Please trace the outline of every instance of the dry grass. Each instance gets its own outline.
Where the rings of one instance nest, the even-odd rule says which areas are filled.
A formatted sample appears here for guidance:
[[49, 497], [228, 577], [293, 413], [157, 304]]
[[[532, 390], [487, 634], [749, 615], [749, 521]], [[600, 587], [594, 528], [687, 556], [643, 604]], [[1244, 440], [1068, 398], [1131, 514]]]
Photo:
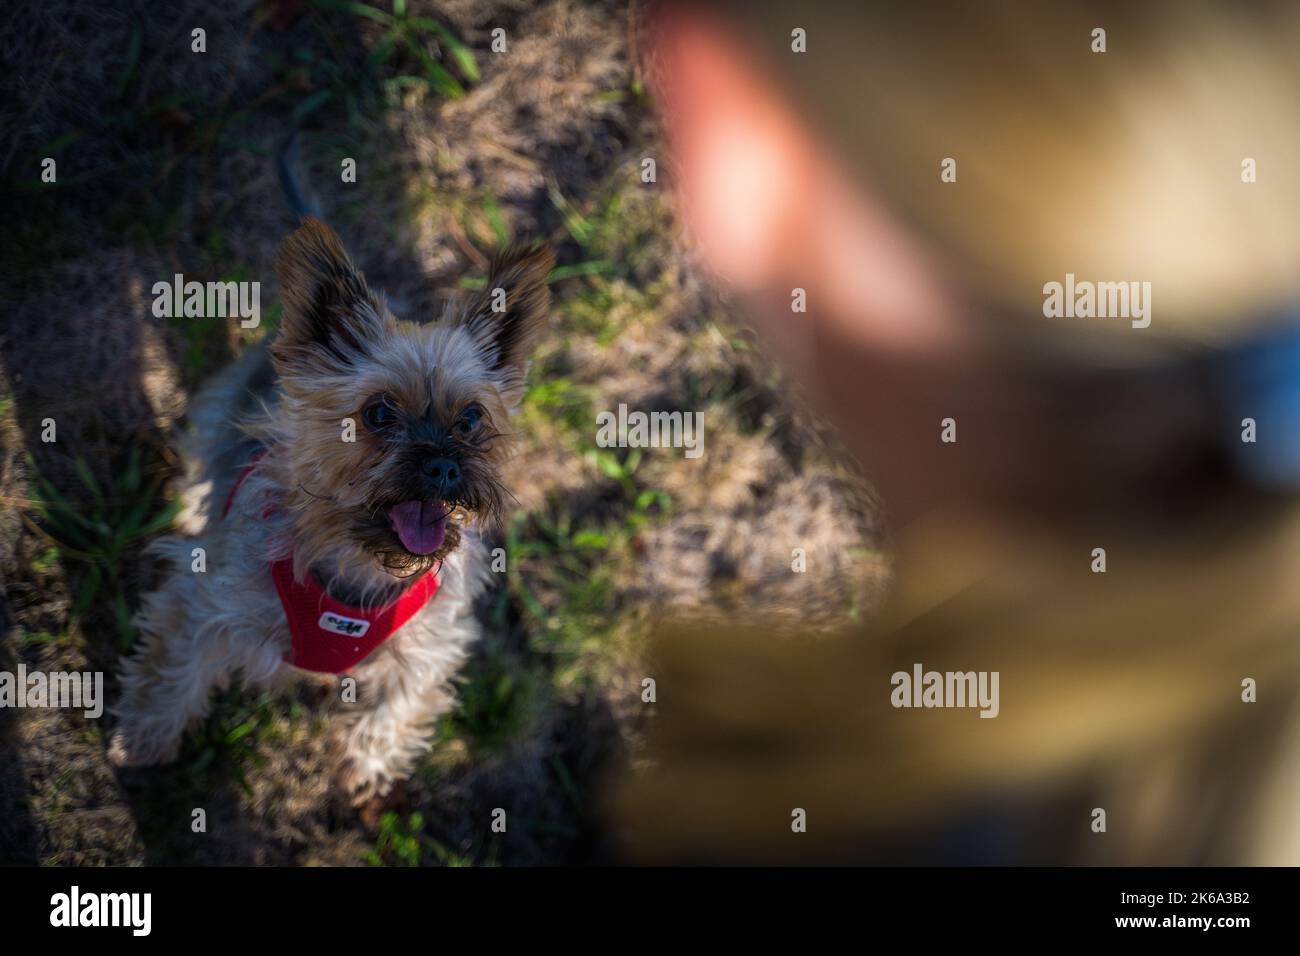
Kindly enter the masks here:
[[[548, 238], [559, 252], [555, 324], [541, 348], [520, 422], [525, 444], [511, 471], [519, 509], [502, 536], [514, 569], [481, 610], [491, 636], [465, 675], [462, 709], [442, 723], [439, 746], [380, 816], [345, 813], [326, 791], [314, 691], [275, 701], [231, 693], [173, 768], [116, 775], [105, 764], [99, 724], [64, 712], [0, 712], [0, 860], [36, 863], [540, 863], [606, 859], [613, 851], [598, 811], [601, 780], [636, 756], [640, 715], [640, 639], [647, 619], [667, 607], [724, 615], [745, 608], [807, 624], [834, 623], [869, 608], [886, 571], [875, 550], [874, 510], [860, 478], [808, 416], [680, 247], [670, 202], [636, 175], [641, 157], [659, 151], [653, 119], [628, 62], [629, 13], [620, 3], [412, 3], [410, 14], [442, 23], [477, 53], [478, 83], [457, 74], [450, 48], [427, 36], [419, 42], [467, 88], [460, 99], [396, 77], [421, 74], [415, 53], [368, 65], [388, 29], [374, 20], [312, 4], [179, 5], [138, 21], [112, 3], [44, 4], [0, 37], [0, 48], [17, 69], [5, 80], [3, 124], [15, 132], [3, 170], [19, 224], [0, 250], [17, 301], [0, 344], [0, 565], [4, 588], [0, 668], [115, 669], [114, 595], [100, 594], [80, 616], [69, 613], [88, 569], [18, 517], [36, 469], [72, 498], [87, 498], [72, 463], [83, 457], [100, 489], [113, 493], [127, 447], [144, 447], [146, 475], [164, 478], [174, 466], [168, 441], [192, 387], [247, 345], [249, 334], [212, 320], [156, 320], [149, 315], [149, 286], [177, 271], [201, 280], [242, 277], [263, 282], [264, 330], [274, 328], [272, 254], [293, 223], [275, 176], [274, 157], [297, 122], [306, 182], [376, 285], [387, 288], [399, 314], [430, 317], [459, 297], [494, 245], [508, 238]], [[706, 455], [694, 462], [669, 449], [634, 458], [595, 448], [595, 413], [623, 402], [636, 409], [687, 408], [705, 413]], [[131, 548], [121, 570], [121, 600], [133, 607], [150, 573]], [[50, 143], [59, 162], [58, 198], [32, 185]], [[489, 834], [488, 812], [509, 807], [509, 837]], [[208, 29], [207, 56], [189, 53], [189, 25]], [[509, 55], [488, 53], [491, 27], [507, 28]], [[338, 182], [341, 158], [358, 160], [358, 184]], [[59, 421], [59, 444], [39, 442], [41, 420]], [[192, 808], [207, 809], [208, 833], [189, 833]], [[791, 573], [791, 549], [807, 550], [808, 573]]]

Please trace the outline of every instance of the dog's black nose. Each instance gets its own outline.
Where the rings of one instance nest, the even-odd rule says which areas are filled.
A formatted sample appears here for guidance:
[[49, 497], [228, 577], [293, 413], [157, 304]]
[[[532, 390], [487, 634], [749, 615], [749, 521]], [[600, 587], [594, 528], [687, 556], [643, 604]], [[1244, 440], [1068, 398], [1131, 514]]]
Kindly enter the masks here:
[[428, 456], [422, 460], [422, 468], [424, 472], [434, 483], [439, 493], [445, 496], [449, 493], [455, 491], [458, 486], [460, 477], [460, 467], [449, 458]]

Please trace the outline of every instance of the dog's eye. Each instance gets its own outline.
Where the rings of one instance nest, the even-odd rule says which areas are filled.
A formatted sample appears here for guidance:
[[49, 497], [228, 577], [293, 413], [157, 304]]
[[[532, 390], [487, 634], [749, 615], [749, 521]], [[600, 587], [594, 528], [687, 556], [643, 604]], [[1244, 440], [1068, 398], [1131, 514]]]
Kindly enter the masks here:
[[371, 431], [381, 431], [396, 423], [397, 418], [395, 410], [384, 400], [380, 399], [367, 406], [363, 413], [363, 422]]
[[471, 406], [462, 413], [456, 424], [456, 429], [459, 434], [463, 436], [468, 436], [476, 429], [481, 419], [481, 410], [476, 406]]

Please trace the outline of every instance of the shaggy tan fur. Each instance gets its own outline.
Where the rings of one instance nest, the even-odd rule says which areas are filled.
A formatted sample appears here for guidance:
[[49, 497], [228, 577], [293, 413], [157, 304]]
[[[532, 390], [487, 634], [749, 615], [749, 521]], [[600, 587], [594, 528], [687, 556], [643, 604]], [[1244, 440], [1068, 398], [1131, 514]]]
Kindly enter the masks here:
[[[142, 637], [136, 653], [124, 662], [119, 720], [109, 752], [118, 765], [153, 764], [175, 758], [186, 726], [206, 714], [211, 692], [238, 674], [249, 685], [273, 686], [300, 673], [283, 660], [292, 640], [269, 571], [269, 562], [290, 556], [299, 581], [311, 573], [338, 600], [369, 607], [394, 599], [419, 573], [440, 568], [437, 597], [353, 671], [358, 693], [333, 735], [341, 786], [357, 803], [383, 792], [406, 773], [425, 746], [434, 721], [455, 703], [449, 684], [479, 631], [471, 608], [487, 582], [487, 563], [478, 528], [499, 516], [507, 493], [499, 474], [510, 450], [510, 414], [522, 396], [530, 351], [545, 321], [549, 299], [544, 281], [554, 261], [546, 250], [508, 250], [491, 266], [487, 290], [462, 312], [425, 325], [396, 319], [353, 265], [334, 231], [310, 218], [283, 245], [277, 267], [283, 287], [284, 325], [269, 354], [280, 392], [262, 399], [262, 411], [240, 427], [231, 426], [262, 373], [267, 354], [256, 351], [213, 381], [189, 412], [196, 429], [188, 443], [182, 533], [154, 545], [172, 568], [164, 586], [147, 597], [137, 621]], [[430, 554], [411, 554], [388, 524], [387, 509], [404, 500], [434, 498], [420, 464], [432, 453], [452, 458], [463, 474], [442, 546]], [[366, 410], [378, 401], [393, 411], [394, 424], [377, 430], [367, 424]], [[220, 516], [231, 486], [260, 450], [227, 518]], [[206, 571], [193, 571], [196, 547], [205, 550]], [[462, 418], [471, 405], [479, 411], [472, 428]]]

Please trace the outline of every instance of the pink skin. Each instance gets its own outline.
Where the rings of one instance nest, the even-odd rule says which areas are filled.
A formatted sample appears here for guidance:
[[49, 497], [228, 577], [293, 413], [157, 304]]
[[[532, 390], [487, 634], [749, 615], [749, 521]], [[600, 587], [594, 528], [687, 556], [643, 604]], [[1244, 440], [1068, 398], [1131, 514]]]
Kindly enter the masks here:
[[[995, 351], [928, 250], [895, 217], [878, 195], [845, 168], [773, 86], [735, 31], [685, 4], [669, 6], [658, 26], [655, 48], [661, 66], [657, 91], [670, 144], [680, 166], [679, 188], [686, 224], [703, 262], [744, 301], [746, 315], [780, 358], [785, 369], [841, 431], [888, 504], [891, 524], [897, 531], [939, 505], [1004, 492], [1010, 478], [1024, 477], [1023, 459], [1032, 451], [1039, 397]], [[948, 416], [961, 419], [968, 434], [998, 434], [999, 442], [946, 447], [938, 441], [940, 421]], [[807, 312], [791, 311], [794, 289], [806, 290]]]
[[409, 500], [394, 506], [389, 510], [389, 519], [393, 529], [406, 549], [413, 554], [424, 555], [436, 552], [444, 544], [447, 519], [452, 509], [442, 501], [434, 500], [425, 501]]
[[[730, 30], [688, 9], [673, 9], [660, 25], [657, 50], [665, 65], [660, 88], [670, 141], [685, 173], [681, 183], [688, 224], [707, 263], [730, 287], [748, 294], [780, 296], [786, 307], [778, 318], [757, 314], [752, 317], [782, 346], [799, 337], [789, 326], [816, 317], [834, 333], [876, 350], [910, 355], [947, 353], [967, 346], [967, 329], [935, 265], [878, 200], [859, 185], [816, 140], [746, 55]], [[788, 305], [792, 287], [816, 290], [818, 302], [811, 315], [790, 314]]]

